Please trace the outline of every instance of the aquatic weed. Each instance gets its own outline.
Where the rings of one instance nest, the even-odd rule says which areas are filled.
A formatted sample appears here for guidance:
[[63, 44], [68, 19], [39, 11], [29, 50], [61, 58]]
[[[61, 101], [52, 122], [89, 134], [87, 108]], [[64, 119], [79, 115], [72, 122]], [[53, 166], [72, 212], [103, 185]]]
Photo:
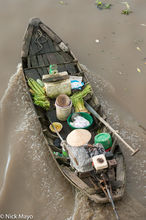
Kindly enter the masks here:
[[97, 8], [102, 9], [110, 9], [111, 5], [111, 4], [102, 3], [101, 1], [97, 0], [96, 0], [96, 4]]
[[124, 9], [126, 10], [122, 10], [121, 14], [128, 15], [133, 12], [128, 9]]
[[127, 2], [123, 2], [121, 3], [126, 5], [126, 9], [124, 10], [122, 10], [121, 14], [128, 15], [133, 12], [130, 10], [130, 6]]

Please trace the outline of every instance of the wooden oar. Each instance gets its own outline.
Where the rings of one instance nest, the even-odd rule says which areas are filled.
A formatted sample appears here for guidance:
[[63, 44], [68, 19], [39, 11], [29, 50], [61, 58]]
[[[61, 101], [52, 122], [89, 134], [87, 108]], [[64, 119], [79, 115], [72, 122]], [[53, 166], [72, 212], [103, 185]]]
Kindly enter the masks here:
[[89, 111], [90, 112], [99, 120], [110, 130], [111, 130], [116, 137], [130, 150], [132, 151], [132, 155], [131, 153], [132, 156], [136, 154], [140, 149], [136, 148], [138, 149], [134, 150], [121, 136], [107, 123], [95, 110], [91, 107], [93, 106], [90, 106], [86, 101], [85, 104], [86, 107]]

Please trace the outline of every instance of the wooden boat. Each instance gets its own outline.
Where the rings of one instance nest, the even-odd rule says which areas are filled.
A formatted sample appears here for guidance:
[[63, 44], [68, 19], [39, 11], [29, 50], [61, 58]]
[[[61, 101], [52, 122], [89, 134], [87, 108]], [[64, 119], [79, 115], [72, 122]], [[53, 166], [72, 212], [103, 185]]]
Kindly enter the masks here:
[[[64, 42], [48, 27], [37, 18], [33, 18], [30, 22], [26, 31], [24, 38], [21, 56], [22, 58], [22, 65], [25, 78], [27, 83], [27, 78], [42, 79], [43, 74], [49, 74], [49, 69], [50, 64], [57, 64], [59, 72], [67, 71], [69, 75], [78, 76], [82, 76], [85, 84], [88, 82], [88, 74], [82, 67], [72, 52]], [[54, 161], [61, 172], [64, 176], [70, 183], [89, 197], [89, 198], [97, 203], [105, 203], [109, 202], [109, 198], [104, 192], [102, 184], [98, 178], [92, 176], [90, 172], [86, 173], [78, 173], [73, 170], [70, 166], [69, 160], [62, 157], [56, 156], [53, 152], [61, 152], [61, 149], [55, 145], [55, 141], [58, 137], [52, 133], [49, 128], [49, 122], [48, 118], [51, 118], [52, 121], [58, 121], [55, 114], [55, 107], [52, 103], [49, 111], [46, 111], [39, 107], [35, 105], [34, 106], [36, 112], [40, 121], [44, 135], [46, 141], [50, 152]], [[117, 162], [117, 166], [110, 169], [106, 169], [106, 174], [108, 177], [108, 182], [110, 183], [112, 191], [112, 200], [118, 200], [122, 198], [125, 190], [125, 165], [123, 156], [120, 145], [116, 142], [113, 153], [113, 157]], [[99, 113], [104, 117], [102, 109], [96, 97], [93, 93], [85, 98], [86, 102], [91, 106]], [[97, 134], [97, 130], [110, 132], [97, 118], [92, 115], [94, 119], [94, 123], [90, 130], [93, 137]], [[66, 122], [62, 122], [63, 124], [63, 129], [60, 134], [65, 140], [71, 129]], [[114, 135], [111, 133], [112, 139], [115, 144]]]

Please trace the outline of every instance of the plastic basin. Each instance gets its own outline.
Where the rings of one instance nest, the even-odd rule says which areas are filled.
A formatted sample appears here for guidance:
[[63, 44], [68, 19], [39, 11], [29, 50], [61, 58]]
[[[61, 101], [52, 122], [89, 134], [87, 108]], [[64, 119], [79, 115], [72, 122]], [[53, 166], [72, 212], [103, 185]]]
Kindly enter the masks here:
[[[81, 128], [83, 129], [87, 129], [92, 125], [93, 121], [93, 119], [91, 115], [87, 113], [83, 112], [78, 112], [80, 115], [81, 116], [88, 120], [90, 124], [88, 126]], [[82, 129], [80, 128], [75, 127], [70, 124], [72, 115], [73, 115], [73, 112], [72, 114], [71, 113], [67, 119], [67, 122], [69, 126], [73, 129]]]
[[95, 144], [100, 143], [102, 144], [105, 149], [107, 149], [111, 147], [112, 145], [112, 139], [110, 134], [108, 133], [101, 133], [99, 134], [94, 137], [94, 142]]

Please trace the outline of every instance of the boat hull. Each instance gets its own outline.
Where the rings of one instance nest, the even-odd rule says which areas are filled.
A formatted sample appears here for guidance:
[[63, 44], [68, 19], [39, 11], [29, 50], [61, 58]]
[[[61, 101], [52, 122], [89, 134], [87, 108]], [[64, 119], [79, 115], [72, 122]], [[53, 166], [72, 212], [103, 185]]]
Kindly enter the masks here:
[[[83, 69], [75, 56], [60, 38], [49, 28], [44, 24], [37, 18], [31, 20], [29, 24], [24, 37], [21, 55], [22, 59], [22, 64], [26, 85], [28, 88], [27, 79], [29, 78], [38, 79], [42, 79], [42, 75], [49, 74], [49, 66], [52, 64], [57, 64], [59, 71], [67, 71], [71, 75], [82, 76], [85, 84], [88, 83], [88, 73]], [[98, 190], [94, 188], [94, 183], [91, 187], [91, 182], [89, 177], [82, 178], [73, 171], [72, 170], [67, 162], [62, 163], [61, 160], [54, 155], [54, 151], [56, 150], [56, 146], [54, 146], [54, 139], [58, 137], [50, 132], [47, 120], [47, 116], [55, 117], [55, 112], [54, 108], [47, 112], [44, 110], [34, 105], [30, 94], [30, 99], [38, 117], [40, 121], [43, 134], [50, 153], [55, 163], [61, 172], [68, 181], [74, 186], [81, 191], [86, 195], [92, 200], [97, 203], [106, 203], [110, 200]], [[125, 166], [124, 158], [119, 144], [117, 142], [114, 153], [114, 156], [117, 161], [117, 167], [115, 173], [116, 179], [116, 183], [120, 183], [114, 192], [112, 196], [114, 200], [118, 200], [122, 198], [124, 194], [125, 188], [126, 179]], [[86, 101], [97, 111], [103, 115], [103, 111], [93, 91], [92, 95], [86, 96]], [[101, 126], [102, 130], [106, 130], [104, 126], [100, 124], [98, 120], [94, 117], [94, 123], [95, 129], [97, 124]], [[70, 131], [70, 127], [66, 127], [66, 132], [62, 133], [64, 140]], [[65, 123], [64, 126], [68, 126]], [[87, 183], [90, 181], [90, 184]]]

